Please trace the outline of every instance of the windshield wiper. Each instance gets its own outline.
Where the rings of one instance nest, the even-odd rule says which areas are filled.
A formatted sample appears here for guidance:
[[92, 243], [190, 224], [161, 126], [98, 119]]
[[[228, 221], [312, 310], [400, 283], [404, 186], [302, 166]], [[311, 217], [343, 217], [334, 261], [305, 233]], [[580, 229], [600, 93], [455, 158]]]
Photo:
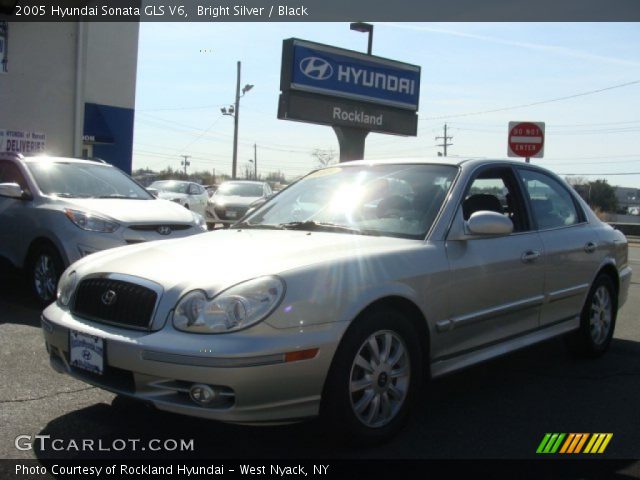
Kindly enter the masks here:
[[91, 198], [106, 199], [133, 199], [137, 200], [139, 199], [141, 200], [145, 198], [128, 196], [120, 194], [111, 194], [109, 195], [102, 195], [93, 197]]
[[49, 193], [49, 195], [64, 198], [86, 198], [88, 197], [83, 197], [69, 193], [63, 192], [51, 192], [53, 193]]
[[251, 224], [247, 222], [242, 222], [231, 225], [231, 228], [238, 229], [265, 229], [280, 230], [283, 228], [278, 225], [264, 224]]
[[365, 234], [362, 230], [337, 224], [308, 220], [310, 221], [297, 221], [279, 224], [278, 227], [283, 229], [296, 230], [321, 231], [331, 231], [355, 234]]

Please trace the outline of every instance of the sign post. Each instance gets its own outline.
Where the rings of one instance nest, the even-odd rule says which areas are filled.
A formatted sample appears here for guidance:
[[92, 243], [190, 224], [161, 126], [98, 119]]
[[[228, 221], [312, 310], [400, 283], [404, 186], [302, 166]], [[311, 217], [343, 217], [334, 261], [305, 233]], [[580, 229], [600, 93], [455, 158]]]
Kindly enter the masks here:
[[525, 157], [526, 164], [530, 162], [530, 158], [542, 158], [544, 154], [545, 126], [545, 122], [522, 122], [510, 121], [508, 128], [508, 157]]

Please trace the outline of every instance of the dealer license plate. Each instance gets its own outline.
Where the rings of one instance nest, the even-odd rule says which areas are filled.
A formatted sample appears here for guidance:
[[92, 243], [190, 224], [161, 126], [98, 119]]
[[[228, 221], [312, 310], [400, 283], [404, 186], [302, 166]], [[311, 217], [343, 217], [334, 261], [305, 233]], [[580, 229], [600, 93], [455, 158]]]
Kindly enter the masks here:
[[227, 210], [226, 215], [229, 218], [237, 218], [237, 212], [232, 210]]
[[75, 367], [101, 375], [104, 370], [104, 340], [98, 337], [71, 330], [69, 343], [70, 347], [70, 364]]

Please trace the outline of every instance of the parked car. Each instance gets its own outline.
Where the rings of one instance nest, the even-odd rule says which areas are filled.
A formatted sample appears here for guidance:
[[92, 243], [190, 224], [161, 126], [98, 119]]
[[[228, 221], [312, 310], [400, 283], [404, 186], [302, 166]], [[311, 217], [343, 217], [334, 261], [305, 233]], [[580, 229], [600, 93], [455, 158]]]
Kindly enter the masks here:
[[0, 256], [7, 258], [13, 265], [26, 270], [30, 285], [41, 302], [46, 303], [54, 300], [59, 276], [68, 265], [88, 254], [113, 247], [160, 239], [181, 237], [202, 232], [205, 228], [204, 219], [168, 201], [157, 200], [120, 170], [103, 162], [54, 157], [26, 157], [10, 153], [0, 155]]
[[158, 409], [223, 421], [254, 424], [294, 421], [322, 414], [326, 424], [361, 441], [381, 441], [396, 433], [407, 420], [423, 379], [443, 375], [553, 337], [564, 336], [569, 349], [579, 356], [598, 357], [610, 346], [618, 310], [627, 298], [631, 275], [625, 235], [599, 220], [584, 201], [557, 175], [538, 167], [515, 161], [421, 159], [346, 163], [313, 172], [280, 193], [231, 229], [163, 244], [154, 243], [97, 254], [82, 260], [66, 270], [59, 286], [58, 301], [43, 312], [43, 329], [53, 368], [93, 385], [154, 404]]
[[249, 209], [251, 204], [259, 200], [265, 199], [272, 195], [272, 190], [267, 182], [253, 181], [228, 181], [221, 184], [209, 200], [206, 211], [206, 221], [211, 227], [215, 224], [221, 224], [228, 226], [240, 220], [246, 213]]
[[204, 187], [194, 182], [173, 180], [154, 181], [149, 187], [149, 189], [158, 192], [157, 197], [163, 199], [172, 201], [188, 209], [196, 212], [204, 217], [209, 196]]
[[204, 187], [209, 197], [211, 197], [216, 191], [218, 187], [217, 185], [204, 185]]

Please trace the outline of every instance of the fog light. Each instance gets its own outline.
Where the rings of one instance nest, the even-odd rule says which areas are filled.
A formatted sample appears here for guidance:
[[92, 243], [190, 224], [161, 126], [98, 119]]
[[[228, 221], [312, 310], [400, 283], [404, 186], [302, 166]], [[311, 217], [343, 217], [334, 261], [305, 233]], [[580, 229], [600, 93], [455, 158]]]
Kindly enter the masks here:
[[214, 389], [207, 385], [201, 384], [195, 384], [191, 386], [189, 392], [190, 398], [196, 403], [203, 406], [207, 406], [211, 404], [217, 397], [216, 393]]

